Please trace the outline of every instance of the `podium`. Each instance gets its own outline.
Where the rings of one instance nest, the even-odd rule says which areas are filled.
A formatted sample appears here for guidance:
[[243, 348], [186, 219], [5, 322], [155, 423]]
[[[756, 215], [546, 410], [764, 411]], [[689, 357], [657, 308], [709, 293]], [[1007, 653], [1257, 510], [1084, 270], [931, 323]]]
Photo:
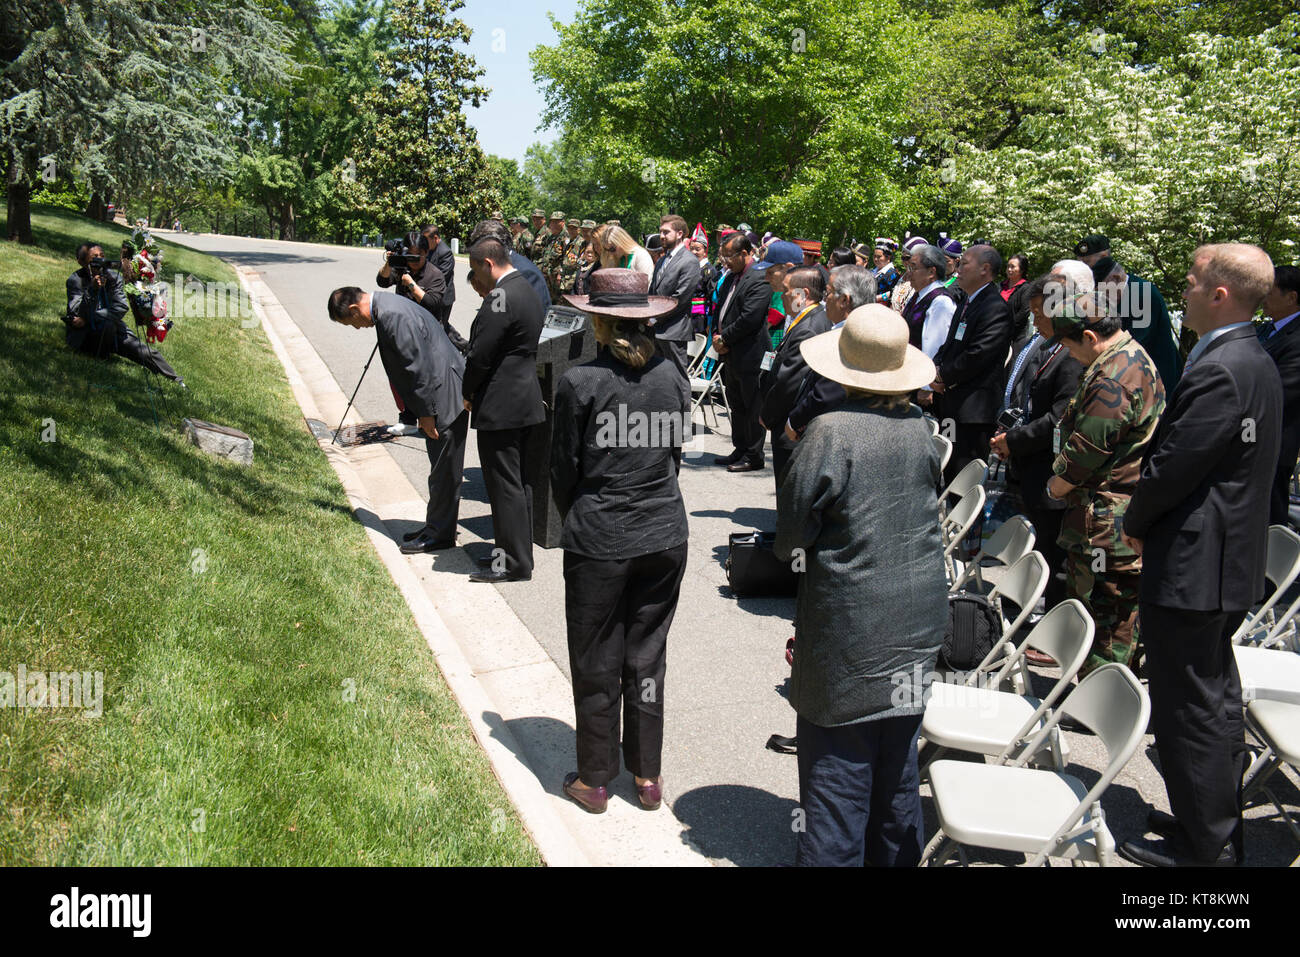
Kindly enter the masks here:
[[546, 549], [560, 545], [562, 522], [551, 495], [549, 466], [552, 440], [555, 399], [560, 380], [569, 368], [596, 358], [597, 346], [589, 318], [579, 310], [566, 306], [552, 306], [546, 316], [537, 351], [537, 373], [545, 406], [546, 417], [544, 422], [532, 428], [525, 453], [525, 477], [532, 490], [533, 543]]

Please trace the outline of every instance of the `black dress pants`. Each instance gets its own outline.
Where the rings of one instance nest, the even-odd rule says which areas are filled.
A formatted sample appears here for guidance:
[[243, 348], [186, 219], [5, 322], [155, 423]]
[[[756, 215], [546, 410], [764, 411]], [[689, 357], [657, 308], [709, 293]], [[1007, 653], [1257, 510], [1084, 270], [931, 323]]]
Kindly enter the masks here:
[[657, 354], [672, 362], [684, 379], [688, 378], [687, 374], [689, 361], [686, 342], [666, 340], [655, 338], [655, 349]]
[[623, 760], [635, 776], [654, 780], [661, 772], [666, 641], [676, 610], [687, 554], [686, 542], [672, 548], [625, 560], [599, 560], [568, 551], [564, 553], [565, 598], [568, 644], [575, 705], [578, 774], [584, 784], [595, 787], [608, 784], [619, 772], [621, 702]]
[[439, 429], [439, 440], [424, 437], [431, 470], [428, 481], [429, 499], [426, 515], [426, 530], [435, 541], [455, 541], [463, 472], [463, 463], [470, 415], [465, 411], [449, 426]]
[[770, 431], [774, 477], [777, 492], [779, 493], [785, 470], [793, 454], [795, 444], [784, 435], [784, 423], [778, 428]]
[[87, 331], [78, 351], [101, 358], [115, 354], [143, 366], [150, 371], [177, 382], [182, 378], [159, 353], [140, 340], [121, 320], [116, 320], [114, 324], [99, 331]]
[[726, 357], [722, 371], [722, 378], [730, 411], [733, 446], [736, 454], [746, 461], [763, 464], [765, 460], [764, 449], [766, 433], [760, 422], [761, 403], [759, 373], [761, 353], [752, 358], [746, 356]]
[[508, 574], [531, 574], [533, 568], [532, 547], [532, 491], [527, 482], [525, 470], [525, 451], [530, 428], [496, 430], [478, 430], [478, 451], [492, 515], [495, 546], [504, 552], [505, 562], [504, 571]]
[[1044, 593], [1045, 611], [1049, 610], [1066, 598], [1065, 568], [1066, 558], [1065, 552], [1057, 543], [1065, 510], [1042, 509], [1025, 504], [1025, 513], [1034, 526], [1036, 536], [1034, 548], [1043, 555], [1049, 569], [1049, 579]]
[[1198, 612], [1141, 602], [1139, 608], [1141, 636], [1146, 650], [1146, 669], [1152, 706], [1152, 725], [1172, 813], [1178, 821], [1190, 852], [1199, 859], [1211, 863], [1230, 840], [1242, 860], [1241, 788], [1246, 758], [1241, 684], [1230, 639], [1245, 612]]
[[990, 441], [994, 427], [990, 424], [957, 422], [955, 426], [954, 448], [948, 466], [944, 471], [944, 485], [949, 484], [969, 462], [977, 458], [987, 461], [990, 453]]

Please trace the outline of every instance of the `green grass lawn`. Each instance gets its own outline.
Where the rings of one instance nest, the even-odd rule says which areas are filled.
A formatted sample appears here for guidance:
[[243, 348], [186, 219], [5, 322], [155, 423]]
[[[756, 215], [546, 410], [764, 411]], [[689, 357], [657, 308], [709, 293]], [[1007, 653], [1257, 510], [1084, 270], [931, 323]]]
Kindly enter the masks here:
[[[156, 431], [139, 367], [118, 358], [106, 364], [68, 352], [63, 342], [64, 285], [77, 241], [93, 237], [113, 254], [127, 231], [55, 209], [34, 210], [35, 247], [0, 242], [0, 638], [0, 671], [103, 672], [103, 716], [76, 710], [0, 708], [0, 864], [539, 864], [540, 860], [493, 775], [389, 576], [347, 506], [341, 487], [306, 427], [262, 330], [241, 328], [239, 319], [178, 318], [162, 349], [191, 387], [187, 393], [159, 380], [167, 399]], [[178, 425], [186, 415], [229, 425], [253, 435], [256, 463], [248, 469], [209, 457], [184, 441]], [[205, 281], [234, 281], [225, 263], [164, 241], [166, 279], [179, 270]]]

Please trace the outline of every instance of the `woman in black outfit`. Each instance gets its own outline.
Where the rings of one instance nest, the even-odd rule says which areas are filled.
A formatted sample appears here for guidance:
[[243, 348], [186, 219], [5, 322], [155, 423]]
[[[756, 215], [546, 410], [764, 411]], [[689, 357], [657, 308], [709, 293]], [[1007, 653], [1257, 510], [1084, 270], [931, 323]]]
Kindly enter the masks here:
[[566, 295], [567, 302], [591, 315], [596, 341], [603, 346], [596, 359], [565, 372], [557, 391], [550, 470], [553, 495], [562, 518], [567, 631], [575, 703], [578, 770], [565, 778], [564, 792], [592, 814], [606, 810], [609, 783], [619, 774], [621, 709], [623, 760], [635, 777], [640, 804], [649, 811], [660, 807], [662, 793], [661, 762], [666, 641], [676, 608], [687, 556], [687, 519], [677, 479], [683, 442], [690, 423], [690, 390], [674, 366], [657, 355], [645, 322], [672, 311], [678, 304], [672, 297], [647, 297], [649, 276], [629, 269], [603, 268], [591, 274], [589, 296]]

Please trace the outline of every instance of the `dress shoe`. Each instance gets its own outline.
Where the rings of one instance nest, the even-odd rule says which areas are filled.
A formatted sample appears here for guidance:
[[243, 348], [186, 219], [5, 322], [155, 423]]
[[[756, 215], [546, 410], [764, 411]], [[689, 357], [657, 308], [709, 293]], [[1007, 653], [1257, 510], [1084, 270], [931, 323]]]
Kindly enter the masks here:
[[1050, 656], [1035, 649], [1026, 649], [1025, 656], [1030, 663], [1041, 666], [1051, 668], [1058, 667], [1058, 662]]
[[489, 570], [474, 573], [469, 576], [470, 582], [498, 584], [508, 582], [527, 581], [531, 580], [531, 573], [494, 572]]
[[575, 785], [579, 778], [579, 772], [570, 772], [564, 780], [563, 787], [564, 793], [587, 811], [594, 814], [604, 813], [607, 808], [608, 795], [606, 786], [579, 789]]
[[637, 783], [638, 798], [642, 807], [647, 810], [656, 810], [661, 806], [662, 800], [662, 776], [646, 784]]
[[729, 455], [723, 456], [714, 456], [714, 465], [721, 466], [730, 466], [740, 461], [743, 457], [743, 452], [735, 451]]
[[1146, 822], [1147, 831], [1157, 834], [1164, 838], [1172, 838], [1180, 834], [1180, 828], [1176, 819], [1173, 815], [1151, 806], [1148, 811]]
[[746, 460], [742, 459], [727, 466], [727, 471], [731, 473], [736, 473], [763, 470], [766, 464], [762, 461]]
[[1193, 857], [1183, 842], [1172, 839], [1163, 839], [1159, 841], [1133, 840], [1124, 842], [1119, 848], [1120, 856], [1133, 863], [1150, 867], [1219, 867], [1236, 866], [1238, 862], [1236, 852], [1231, 844], [1225, 844], [1214, 861], [1205, 861]]
[[425, 526], [404, 535], [403, 534], [402, 541], [411, 541], [426, 535], [429, 527]]
[[456, 543], [454, 538], [449, 540], [436, 540], [427, 536], [420, 536], [404, 543], [399, 547], [402, 554], [414, 554], [429, 553], [454, 547]]

